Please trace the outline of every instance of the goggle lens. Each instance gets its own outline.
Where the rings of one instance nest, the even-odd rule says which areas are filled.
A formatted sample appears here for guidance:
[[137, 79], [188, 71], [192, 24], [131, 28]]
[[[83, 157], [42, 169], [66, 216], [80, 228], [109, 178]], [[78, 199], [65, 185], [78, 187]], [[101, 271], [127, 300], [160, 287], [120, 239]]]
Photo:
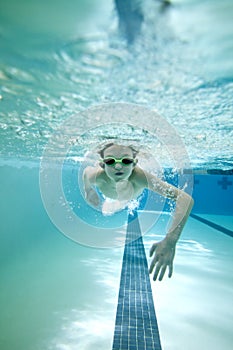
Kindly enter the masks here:
[[103, 161], [106, 165], [110, 166], [114, 166], [116, 163], [120, 163], [125, 166], [127, 166], [133, 163], [134, 163], [134, 159], [126, 158], [119, 159], [111, 158], [105, 158], [107, 159], [103, 159]]
[[126, 165], [132, 164], [134, 161], [132, 159], [124, 158], [123, 157], [122, 162], [125, 166]]
[[115, 159], [111, 158], [107, 159], [104, 159], [103, 162], [107, 165], [111, 166], [115, 164]]

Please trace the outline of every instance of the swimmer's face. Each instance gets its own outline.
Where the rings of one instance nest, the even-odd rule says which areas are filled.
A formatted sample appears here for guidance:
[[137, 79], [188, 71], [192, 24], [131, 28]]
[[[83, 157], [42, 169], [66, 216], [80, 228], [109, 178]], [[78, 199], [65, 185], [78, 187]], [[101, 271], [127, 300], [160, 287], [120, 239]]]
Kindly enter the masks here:
[[[121, 164], [123, 163], [118, 162], [113, 165], [109, 166], [105, 163], [104, 168], [105, 172], [108, 177], [116, 182], [128, 179], [132, 173], [136, 163], [137, 162], [126, 165]], [[131, 148], [126, 146], [112, 145], [104, 151], [104, 159], [111, 158], [120, 159], [125, 158], [129, 159], [133, 159], [133, 152]]]

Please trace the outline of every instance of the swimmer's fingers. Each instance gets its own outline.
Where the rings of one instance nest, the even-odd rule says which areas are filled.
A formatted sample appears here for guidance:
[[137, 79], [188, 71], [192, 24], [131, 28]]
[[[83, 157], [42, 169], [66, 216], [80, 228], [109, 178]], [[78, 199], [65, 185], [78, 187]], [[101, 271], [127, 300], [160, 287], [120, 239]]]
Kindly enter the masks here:
[[172, 277], [173, 269], [173, 263], [172, 261], [169, 265], [169, 270], [168, 277], [171, 278]]
[[152, 257], [154, 253], [156, 254], [155, 255], [151, 262], [149, 270], [149, 273], [153, 273], [152, 272], [155, 266], [158, 261], [158, 256], [155, 252], [157, 247], [158, 245], [158, 243], [154, 243], [151, 248], [149, 252], [149, 256]]
[[171, 246], [166, 243], [166, 240], [163, 240], [163, 241], [156, 243], [153, 244], [150, 250], [150, 257], [154, 256], [150, 264], [149, 273], [152, 273], [154, 269], [153, 281], [157, 280], [162, 281], [163, 278], [168, 267], [168, 275], [169, 279], [172, 275], [173, 271], [173, 261], [175, 253], [175, 246]]
[[[164, 264], [158, 256], [155, 256], [151, 264], [149, 272], [152, 273], [152, 272], [155, 267], [153, 278], [154, 281], [158, 280], [156, 279], [158, 278], [160, 282], [163, 278], [167, 268], [167, 264]], [[159, 276], [159, 279], [158, 277]]]
[[151, 258], [154, 253], [158, 245], [158, 243], [154, 243], [150, 249], [149, 254], [149, 255]]
[[[164, 264], [158, 261], [160, 259], [156, 259], [158, 262], [155, 269], [153, 277], [153, 280], [156, 281], [157, 279], [157, 277], [159, 281], [162, 281], [168, 266], [169, 272], [168, 275], [169, 279], [172, 275], [173, 268], [172, 264], [170, 265]], [[151, 271], [150, 274], [153, 270], [153, 267]], [[159, 279], [158, 277], [159, 276]]]
[[[155, 266], [159, 259], [158, 255], [155, 255], [151, 262], [149, 270], [150, 275], [151, 274]], [[157, 266], [156, 269], [158, 266], [157, 264]]]
[[[156, 266], [153, 277], [153, 280], [156, 281], [160, 271], [161, 267], [161, 263], [158, 263]], [[166, 271], [166, 266], [165, 269]], [[164, 270], [164, 272], [163, 275], [165, 272]]]
[[[158, 271], [155, 271], [155, 273], [153, 277], [154, 282], [157, 278], [158, 274], [159, 274], [159, 281], [162, 281], [163, 278], [167, 269], [168, 266], [168, 277], [171, 278], [173, 270], [173, 265], [172, 263], [168, 265], [166, 264], [165, 264], [161, 266], [160, 265]], [[160, 271], [160, 275], [159, 273]]]
[[[165, 266], [164, 264], [160, 270], [159, 281], [162, 281], [163, 278], [167, 268], [166, 264]], [[155, 280], [155, 275], [153, 279]], [[157, 279], [157, 274], [156, 277]]]

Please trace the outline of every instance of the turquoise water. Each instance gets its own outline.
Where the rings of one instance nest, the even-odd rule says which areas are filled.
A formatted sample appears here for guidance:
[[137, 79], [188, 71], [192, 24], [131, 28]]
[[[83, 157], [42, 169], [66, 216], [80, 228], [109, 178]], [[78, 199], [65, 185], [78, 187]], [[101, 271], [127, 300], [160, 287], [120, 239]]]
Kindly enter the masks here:
[[[144, 17], [140, 35], [135, 38], [134, 45], [128, 47], [125, 38], [118, 35], [118, 16], [113, 2], [102, 0], [97, 2], [69, 0], [69, 7], [64, 0], [46, 2], [9, 0], [0, 2], [1, 58], [0, 68], [1, 90], [1, 154], [7, 157], [25, 157], [34, 159], [40, 157], [44, 146], [59, 124], [72, 115], [77, 114], [77, 130], [82, 124], [82, 118], [78, 113], [88, 107], [108, 102], [129, 102], [155, 109], [173, 125], [184, 142], [189, 154], [192, 168], [223, 168], [228, 169], [232, 167], [232, 55], [232, 2], [228, 0], [220, 1], [178, 0], [169, 8], [161, 13], [159, 1], [145, 0], [141, 6]], [[57, 9], [51, 14], [53, 6]], [[119, 131], [119, 138], [123, 136]]]
[[[1, 235], [0, 256], [1, 286], [0, 293], [1, 313], [0, 322], [1, 334], [0, 338], [1, 348], [11, 350], [52, 349], [50, 350], [77, 349], [89, 350], [96, 349], [111, 349], [113, 337], [123, 252], [123, 248], [98, 249], [80, 245], [66, 238], [51, 222], [42, 205], [38, 182], [38, 168], [29, 168], [25, 166], [20, 168], [10, 167], [1, 168], [1, 192], [5, 199], [1, 204]], [[162, 346], [166, 350], [181, 350], [202, 348], [214, 350], [220, 349], [231, 350], [233, 318], [231, 304], [233, 294], [231, 266], [233, 243], [232, 238], [191, 218], [190, 217], [178, 245], [175, 259], [174, 274], [171, 279], [166, 278], [160, 283], [151, 281]], [[147, 257], [151, 243], [163, 237], [169, 215], [164, 213], [144, 237], [144, 241]], [[233, 231], [232, 216], [199, 214], [203, 217], [227, 228]], [[148, 220], [154, 219], [155, 213], [147, 212]]]
[[[231, 275], [232, 245], [233, 245], [232, 238], [214, 230], [190, 218], [184, 231], [181, 239], [177, 247], [174, 281], [168, 280], [153, 287], [153, 293], [158, 320], [162, 345], [162, 349], [188, 349], [193, 350], [198, 348], [213, 349], [230, 349], [232, 342], [232, 311], [230, 306], [233, 292], [232, 286], [233, 282]], [[202, 215], [202, 217], [209, 219], [232, 230], [232, 217], [226, 217], [218, 215]], [[148, 234], [144, 240], [146, 248], [149, 247], [155, 237]], [[151, 232], [158, 232], [159, 224]]]
[[[86, 112], [87, 108], [105, 103], [118, 102], [134, 103], [158, 112], [171, 126], [171, 136], [178, 135], [188, 154], [190, 168], [203, 176], [210, 170], [230, 172], [233, 167], [232, 150], [233, 131], [232, 118], [233, 67], [232, 22], [233, 5], [230, 0], [219, 1], [179, 0], [162, 12], [158, 1], [144, 0], [139, 8], [144, 16], [140, 34], [135, 34], [134, 42], [129, 44], [124, 34], [119, 34], [117, 13], [113, 2], [102, 0], [97, 2], [52, 0], [46, 2], [9, 0], [0, 2], [0, 181], [1, 185], [0, 218], [1, 243], [0, 248], [0, 271], [1, 277], [0, 300], [1, 309], [0, 324], [0, 347], [5, 350], [106, 350], [111, 349], [117, 303], [123, 248], [97, 249], [75, 243], [62, 234], [51, 221], [43, 205], [39, 183], [39, 167], [44, 148], [62, 122], [72, 119], [75, 125], [69, 135], [70, 146], [66, 156], [72, 160], [83, 162], [88, 150], [109, 138], [128, 139], [146, 149], [150, 156], [142, 159], [147, 167], [155, 164], [160, 168], [167, 165], [167, 148], [176, 146], [172, 137], [155, 141], [148, 132], [156, 129], [158, 119], [150, 114], [134, 116], [134, 123], [147, 125], [144, 131], [137, 127], [126, 133], [116, 116], [108, 118], [115, 126], [106, 128], [103, 116]], [[221, 349], [230, 350], [232, 346], [232, 310], [231, 305], [233, 290], [231, 268], [233, 239], [191, 218], [190, 217], [177, 248], [174, 276], [159, 283], [152, 283], [155, 304], [163, 350]], [[199, 204], [195, 213], [232, 231], [232, 186], [220, 190], [211, 178], [209, 187], [194, 182], [194, 193]], [[169, 214], [163, 214], [144, 237], [147, 256], [151, 243], [163, 235]], [[64, 145], [54, 151], [54, 159], [64, 156]], [[153, 222], [155, 213], [148, 211], [147, 216]], [[61, 140], [67, 139], [65, 130]], [[99, 225], [103, 224], [98, 212]], [[98, 124], [98, 128], [88, 129]], [[83, 207], [90, 213], [91, 209]]]

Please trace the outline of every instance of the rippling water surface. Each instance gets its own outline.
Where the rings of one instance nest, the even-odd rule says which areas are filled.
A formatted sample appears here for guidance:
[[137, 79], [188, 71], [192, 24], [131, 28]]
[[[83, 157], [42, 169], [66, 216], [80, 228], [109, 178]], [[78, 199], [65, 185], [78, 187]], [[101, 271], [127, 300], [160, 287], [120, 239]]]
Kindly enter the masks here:
[[[135, 3], [143, 17], [137, 19], [141, 31], [131, 28], [131, 34], [135, 32], [135, 39], [129, 43], [125, 34], [119, 32], [119, 15], [114, 2], [105, 0], [97, 1], [76, 1], [52, 0], [45, 2], [7, 0], [0, 3], [0, 78], [1, 82], [0, 95], [0, 147], [2, 158], [17, 158], [36, 159], [40, 158], [45, 145], [58, 126], [70, 116], [77, 114], [77, 129], [79, 124], [85, 122], [79, 113], [89, 107], [108, 102], [127, 102], [139, 104], [159, 112], [175, 128], [186, 146], [193, 168], [208, 168], [229, 169], [233, 167], [232, 147], [233, 143], [233, 110], [232, 106], [233, 86], [233, 45], [232, 41], [233, 29], [232, 25], [233, 3], [229, 0], [218, 1], [214, 0], [178, 0], [165, 9], [159, 1], [147, 0]], [[119, 139], [123, 136], [119, 127]], [[129, 15], [122, 20], [127, 23]]]

